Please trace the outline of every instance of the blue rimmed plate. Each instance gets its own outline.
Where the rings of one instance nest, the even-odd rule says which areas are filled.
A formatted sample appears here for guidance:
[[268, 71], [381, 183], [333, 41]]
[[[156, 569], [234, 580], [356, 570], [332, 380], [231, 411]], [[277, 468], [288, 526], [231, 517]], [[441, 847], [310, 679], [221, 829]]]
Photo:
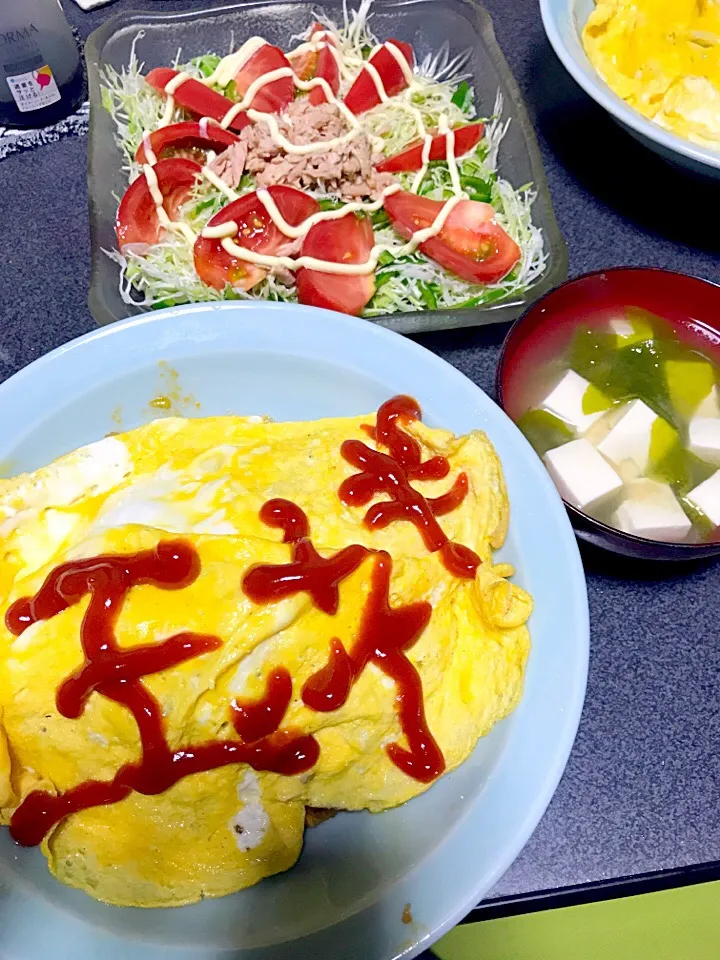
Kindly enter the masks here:
[[[0, 927], [6, 960], [41, 960], [48, 956], [78, 960], [155, 960], [180, 955], [187, 960], [209, 960], [230, 955], [236, 960], [381, 960], [415, 956], [462, 918], [485, 894], [515, 858], [545, 810], [566, 763], [578, 725], [587, 676], [588, 614], [585, 584], [577, 547], [563, 505], [537, 456], [510, 420], [481, 390], [451, 366], [413, 342], [367, 322], [312, 308], [277, 304], [226, 303], [173, 308], [105, 327], [49, 353], [0, 386], [0, 461], [16, 471], [32, 469], [109, 431], [134, 427], [159, 413], [147, 405], [152, 396], [169, 391], [158, 363], [165, 361], [180, 386], [176, 399], [186, 398], [187, 415], [268, 414], [278, 419], [308, 419], [370, 411], [395, 392], [411, 393], [420, 400], [426, 422], [461, 433], [477, 428], [487, 431], [504, 464], [511, 505], [510, 533], [499, 556], [517, 567], [517, 580], [534, 594], [536, 607], [530, 623], [533, 644], [522, 702], [514, 714], [483, 739], [466, 763], [409, 804], [382, 814], [343, 814], [307, 833], [304, 851], [296, 868], [239, 894], [178, 909], [122, 909], [106, 906], [53, 880], [39, 851], [18, 848], [0, 828]], [[406, 904], [413, 922], [402, 922]]]

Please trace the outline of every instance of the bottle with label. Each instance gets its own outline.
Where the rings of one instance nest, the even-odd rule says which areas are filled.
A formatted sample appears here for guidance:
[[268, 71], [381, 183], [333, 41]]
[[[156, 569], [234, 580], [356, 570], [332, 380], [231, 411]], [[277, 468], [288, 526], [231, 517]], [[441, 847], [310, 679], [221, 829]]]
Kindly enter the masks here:
[[82, 101], [85, 89], [83, 68], [76, 42], [58, 0], [0, 0], [0, 124], [14, 127], [37, 128], [56, 122], [74, 111]]

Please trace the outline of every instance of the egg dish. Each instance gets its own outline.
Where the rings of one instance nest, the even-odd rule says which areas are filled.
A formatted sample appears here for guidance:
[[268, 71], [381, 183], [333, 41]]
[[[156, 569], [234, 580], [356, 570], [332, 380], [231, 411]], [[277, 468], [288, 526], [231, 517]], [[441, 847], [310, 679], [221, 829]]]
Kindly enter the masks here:
[[234, 892], [291, 867], [300, 855], [307, 810], [385, 810], [408, 801], [467, 758], [476, 742], [519, 702], [528, 651], [531, 596], [509, 581], [513, 569], [492, 559], [507, 531], [509, 508], [500, 462], [488, 438], [480, 431], [461, 437], [423, 425], [416, 402], [401, 396], [385, 403], [376, 415], [279, 424], [260, 417], [166, 418], [82, 448], [37, 471], [0, 482], [0, 819], [23, 846], [40, 845], [56, 878], [110, 904], [143, 907], [181, 905]]
[[720, 149], [720, 4], [713, 0], [599, 0], [583, 31], [583, 42], [588, 57], [603, 78], [618, 95], [641, 113], [669, 131], [705, 147]]

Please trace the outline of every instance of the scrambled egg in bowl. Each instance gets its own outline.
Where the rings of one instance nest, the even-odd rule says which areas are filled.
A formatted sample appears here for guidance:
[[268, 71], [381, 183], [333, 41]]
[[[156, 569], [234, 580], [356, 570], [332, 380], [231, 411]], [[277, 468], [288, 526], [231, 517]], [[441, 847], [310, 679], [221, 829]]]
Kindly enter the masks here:
[[631, 106], [669, 131], [705, 147], [720, 149], [720, 3], [716, 0], [597, 0], [596, 9], [591, 13], [583, 32], [583, 43], [589, 59], [609, 86]]
[[513, 569], [492, 560], [506, 533], [509, 508], [500, 462], [485, 434], [460, 437], [423, 425], [413, 400], [395, 397], [372, 416], [279, 424], [259, 418], [163, 419], [76, 451], [35, 472], [0, 482], [0, 821], [20, 844], [40, 845], [56, 878], [107, 903], [128, 906], [174, 906], [231, 893], [293, 866], [300, 853], [305, 825], [324, 811], [367, 809], [376, 813], [403, 803], [465, 760], [476, 744], [519, 700], [529, 645], [530, 595], [509, 581]]

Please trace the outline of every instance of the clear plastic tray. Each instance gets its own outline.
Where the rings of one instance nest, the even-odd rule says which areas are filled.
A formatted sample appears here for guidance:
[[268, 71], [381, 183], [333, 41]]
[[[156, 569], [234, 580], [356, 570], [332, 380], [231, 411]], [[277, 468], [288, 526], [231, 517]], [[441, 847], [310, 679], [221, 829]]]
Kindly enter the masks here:
[[[177, 13], [124, 12], [112, 18], [90, 36], [86, 49], [91, 104], [89, 156], [89, 183], [92, 271], [88, 305], [99, 325], [137, 314], [143, 309], [123, 302], [118, 289], [118, 266], [102, 252], [115, 246], [114, 226], [117, 202], [126, 187], [111, 117], [101, 106], [100, 75], [107, 64], [119, 70], [130, 62], [132, 42], [147, 69], [172, 62], [180, 47], [184, 59], [211, 51], [227, 51], [231, 33], [238, 44], [254, 33], [286, 48], [291, 35], [304, 31], [312, 20], [311, 12], [315, 6], [342, 23], [342, 0], [292, 0], [253, 0], [221, 7]], [[418, 61], [447, 42], [452, 56], [470, 50], [469, 65], [478, 106], [491, 110], [499, 89], [504, 99], [503, 117], [512, 121], [500, 151], [499, 170], [515, 186], [533, 182], [538, 194], [533, 210], [534, 221], [544, 230], [548, 259], [545, 273], [527, 294], [499, 304], [472, 308], [393, 314], [374, 321], [404, 334], [509, 321], [515, 319], [529, 303], [566, 278], [567, 251], [556, 222], [536, 139], [518, 87], [496, 42], [490, 16], [477, 2], [466, 0], [374, 0], [372, 30], [382, 39], [391, 36], [412, 41]]]

